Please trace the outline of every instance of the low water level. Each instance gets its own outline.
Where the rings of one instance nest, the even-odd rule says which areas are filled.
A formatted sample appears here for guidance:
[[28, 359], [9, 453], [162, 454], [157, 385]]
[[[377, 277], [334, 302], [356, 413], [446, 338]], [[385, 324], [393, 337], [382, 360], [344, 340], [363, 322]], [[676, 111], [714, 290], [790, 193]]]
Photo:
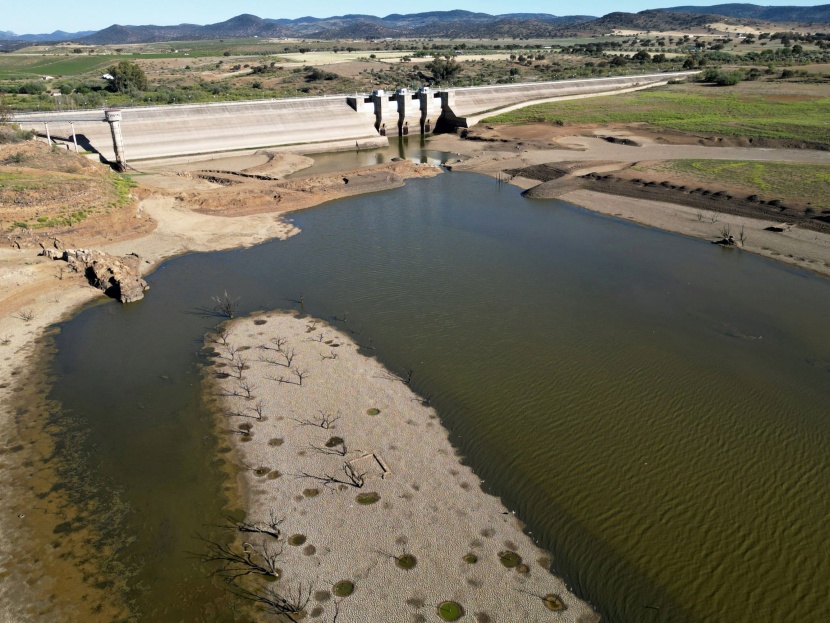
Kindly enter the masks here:
[[326, 153], [309, 155], [315, 161], [312, 166], [289, 175], [287, 179], [303, 177], [314, 174], [323, 174], [343, 171], [347, 171], [390, 162], [394, 159], [405, 159], [424, 164], [443, 164], [452, 159], [458, 159], [456, 155], [450, 153], [426, 149], [427, 144], [423, 137], [413, 136], [400, 138], [391, 142], [387, 148], [359, 151]]
[[241, 298], [243, 311], [291, 307], [302, 292], [308, 313], [339, 322], [395, 372], [414, 369], [413, 389], [431, 398], [460, 452], [498, 496], [524, 520], [533, 536], [554, 554], [554, 568], [611, 623], [802, 621], [830, 621], [830, 560], [825, 554], [830, 535], [830, 469], [826, 454], [830, 437], [830, 282], [748, 254], [602, 217], [557, 201], [531, 201], [483, 176], [450, 173], [385, 193], [347, 199], [295, 214], [300, 236], [243, 250], [190, 255], [167, 262], [149, 279], [152, 288], [143, 302], [126, 306], [109, 303], [87, 309], [61, 327], [52, 396], [84, 426], [84, 458], [91, 477], [116, 483], [120, 500], [132, 510], [113, 530], [136, 537], [125, 553], [134, 563], [134, 601], [139, 621], [223, 620], [204, 604], [220, 603], [185, 552], [193, 549], [191, 536], [221, 515], [221, 479], [212, 460], [216, 450], [199, 396], [198, 353], [202, 335], [218, 320], [198, 311], [224, 290]]

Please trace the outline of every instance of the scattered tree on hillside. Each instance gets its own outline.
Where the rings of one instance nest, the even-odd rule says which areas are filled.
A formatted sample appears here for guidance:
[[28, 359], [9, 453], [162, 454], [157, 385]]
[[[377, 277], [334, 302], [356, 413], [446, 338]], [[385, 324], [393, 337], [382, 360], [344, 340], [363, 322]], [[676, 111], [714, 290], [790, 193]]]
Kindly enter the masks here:
[[12, 115], [12, 110], [10, 106], [6, 103], [2, 96], [0, 96], [0, 124], [5, 124], [10, 122]]
[[107, 71], [113, 78], [112, 85], [115, 91], [120, 92], [128, 92], [134, 90], [144, 91], [148, 89], [148, 81], [145, 73], [139, 65], [132, 61], [125, 60], [120, 62], [116, 65], [109, 67]]
[[442, 57], [438, 56], [431, 62], [425, 65], [426, 69], [430, 71], [437, 82], [448, 82], [458, 75], [462, 71], [462, 66], [451, 56]]

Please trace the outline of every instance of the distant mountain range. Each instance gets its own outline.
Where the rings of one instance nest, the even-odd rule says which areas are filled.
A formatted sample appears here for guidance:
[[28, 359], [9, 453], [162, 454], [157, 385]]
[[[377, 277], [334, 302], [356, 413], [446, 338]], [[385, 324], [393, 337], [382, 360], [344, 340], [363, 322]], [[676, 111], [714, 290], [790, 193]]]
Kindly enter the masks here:
[[51, 33], [45, 34], [30, 34], [18, 35], [9, 31], [0, 31], [0, 40], [15, 41], [15, 40], [36, 42], [45, 41], [51, 42], [77, 39], [94, 34], [97, 31], [85, 31], [73, 33], [58, 30]]
[[586, 15], [558, 16], [541, 13], [518, 13], [495, 15], [459, 10], [389, 15], [385, 17], [355, 14], [324, 18], [306, 17], [295, 19], [265, 19], [249, 14], [243, 14], [223, 22], [208, 25], [182, 24], [171, 26], [140, 25], [136, 26], [113, 25], [103, 30], [72, 33], [57, 31], [47, 34], [18, 35], [0, 30], [0, 40], [16, 42], [51, 42], [68, 41], [95, 45], [254, 37], [279, 38], [351, 39], [416, 37], [453, 38], [553, 37], [568, 34], [608, 32], [615, 29], [658, 30], [698, 28], [713, 22], [733, 19], [788, 23], [830, 23], [830, 5], [811, 7], [768, 7], [749, 4], [723, 4], [705, 7], [683, 6], [632, 13], [615, 12], [600, 18]]

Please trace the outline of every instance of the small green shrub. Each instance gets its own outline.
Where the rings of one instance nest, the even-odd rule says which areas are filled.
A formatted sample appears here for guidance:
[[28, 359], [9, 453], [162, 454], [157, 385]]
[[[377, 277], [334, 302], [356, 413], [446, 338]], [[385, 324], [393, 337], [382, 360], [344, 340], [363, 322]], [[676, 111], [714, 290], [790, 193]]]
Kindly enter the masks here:
[[380, 495], [375, 492], [371, 492], [367, 493], [361, 493], [356, 496], [356, 503], [363, 505], [370, 505], [375, 503], [380, 500]]
[[520, 555], [515, 552], [508, 550], [504, 550], [506, 551], [499, 552], [498, 556], [500, 561], [502, 565], [508, 568], [514, 568], [522, 563], [522, 559]]
[[398, 567], [405, 570], [411, 570], [417, 565], [417, 561], [416, 557], [410, 554], [405, 554], [401, 556], [396, 558], [395, 562]]
[[438, 605], [437, 612], [438, 616], [444, 621], [448, 621], [450, 622], [459, 620], [464, 615], [464, 611], [462, 606], [456, 602], [452, 601], [445, 601]]
[[4, 160], [3, 164], [21, 164], [29, 160], [30, 158], [22, 152], [18, 152], [9, 156]]
[[347, 597], [351, 595], [354, 591], [355, 587], [354, 583], [348, 580], [341, 580], [333, 585], [332, 591], [335, 596], [342, 597]]
[[562, 611], [566, 609], [566, 606], [561, 598], [557, 595], [552, 594], [548, 594], [543, 598], [543, 602], [546, 608], [551, 611]]

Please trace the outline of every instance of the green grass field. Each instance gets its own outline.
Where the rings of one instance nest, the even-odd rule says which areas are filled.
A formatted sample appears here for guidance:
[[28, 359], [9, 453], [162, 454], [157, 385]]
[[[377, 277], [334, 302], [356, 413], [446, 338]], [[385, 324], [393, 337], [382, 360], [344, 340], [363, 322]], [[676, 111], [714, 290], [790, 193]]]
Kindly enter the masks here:
[[664, 162], [657, 164], [634, 167], [638, 170], [658, 171], [662, 173], [676, 173], [687, 178], [692, 178], [702, 185], [725, 184], [745, 187], [766, 198], [780, 198], [804, 204], [811, 204], [816, 211], [830, 209], [830, 165], [820, 165], [766, 162], [710, 160], [677, 160]]
[[558, 102], [532, 106], [484, 119], [489, 123], [559, 123], [570, 124], [645, 123], [655, 127], [681, 131], [830, 143], [830, 97], [790, 99], [779, 96], [756, 93], [749, 93], [698, 85], [693, 89], [674, 90], [661, 89], [604, 97]]
[[32, 56], [9, 54], [0, 55], [0, 79], [35, 79], [46, 74], [55, 77], [81, 76], [96, 73], [101, 73], [108, 67], [125, 59], [135, 59], [132, 55], [69, 55], [42, 55]]

